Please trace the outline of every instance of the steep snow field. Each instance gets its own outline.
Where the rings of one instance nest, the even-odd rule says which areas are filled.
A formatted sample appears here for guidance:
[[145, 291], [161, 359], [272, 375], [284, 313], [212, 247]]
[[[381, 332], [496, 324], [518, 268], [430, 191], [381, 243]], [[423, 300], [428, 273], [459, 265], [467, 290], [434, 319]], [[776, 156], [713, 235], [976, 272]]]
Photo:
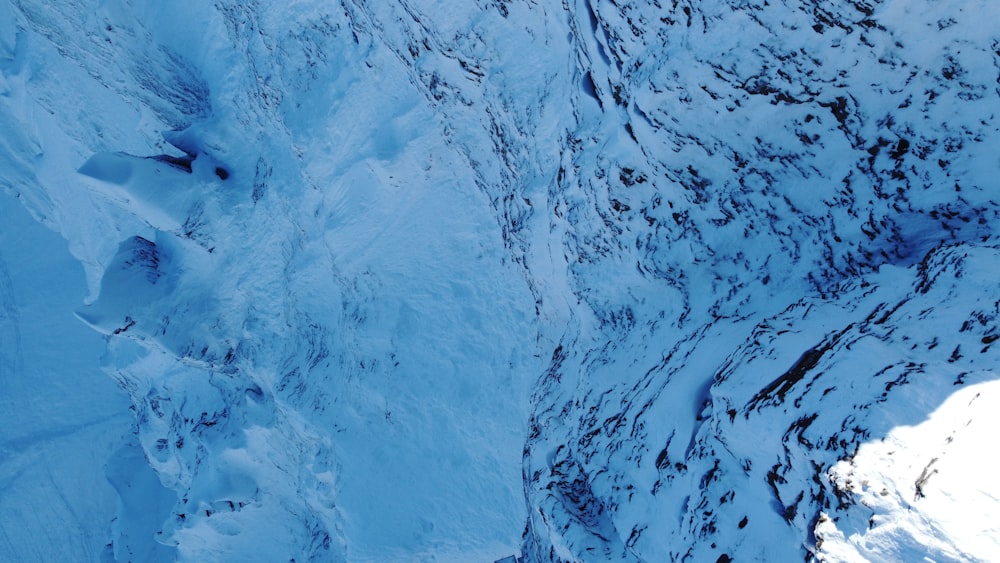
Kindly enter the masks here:
[[126, 397], [99, 368], [105, 345], [101, 337], [74, 319], [72, 311], [87, 293], [82, 267], [67, 251], [65, 240], [36, 222], [17, 200], [0, 193], [0, 216], [4, 217], [0, 237], [0, 385], [4, 391], [0, 399], [0, 523], [0, 561], [96, 560], [108, 541], [107, 530], [116, 513], [117, 497], [102, 469], [132, 425]]
[[[395, 55], [369, 38], [354, 40], [348, 15], [303, 5], [259, 14], [238, 3], [211, 11], [194, 4], [184, 7], [68, 4], [8, 6], [5, 116], [14, 135], [7, 144], [5, 187], [50, 226], [60, 230], [87, 269], [92, 295], [70, 310], [109, 339], [107, 369], [132, 399], [143, 457], [174, 498], [163, 513], [137, 514], [141, 495], [130, 495], [104, 539], [111, 558], [255, 559], [456, 560], [497, 558], [516, 551], [524, 525], [521, 459], [532, 374], [539, 372], [531, 292], [503, 246], [502, 229], [463, 152], [447, 142], [442, 122]], [[156, 484], [136, 475], [135, 457], [123, 452], [109, 471], [112, 482], [160, 499]], [[132, 522], [160, 517], [154, 527]]]
[[125, 561], [491, 561], [516, 553], [528, 561], [1000, 560], [995, 518], [1000, 489], [989, 477], [991, 432], [996, 426], [1000, 249], [996, 240], [1000, 40], [992, 1], [683, 2], [481, 0], [446, 4], [420, 0], [173, 3], [131, 0], [0, 1], [0, 313], [1, 400], [0, 559]]

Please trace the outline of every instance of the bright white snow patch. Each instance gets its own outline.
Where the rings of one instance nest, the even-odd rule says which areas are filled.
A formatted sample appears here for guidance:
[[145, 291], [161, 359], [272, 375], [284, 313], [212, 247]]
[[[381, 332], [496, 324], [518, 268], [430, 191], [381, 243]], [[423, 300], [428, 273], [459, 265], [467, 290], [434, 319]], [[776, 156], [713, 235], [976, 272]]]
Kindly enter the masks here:
[[857, 504], [840, 523], [826, 518], [819, 523], [816, 530], [820, 555], [832, 561], [915, 561], [920, 560], [951, 561], [1000, 561], [1000, 523], [996, 518], [996, 504], [1000, 496], [1000, 482], [997, 478], [995, 444], [995, 414], [1000, 411], [1000, 381], [993, 380], [959, 389], [952, 395], [925, 421], [918, 425], [897, 427], [882, 440], [863, 445], [853, 460], [841, 461], [830, 470], [830, 476], [837, 487], [852, 494]]

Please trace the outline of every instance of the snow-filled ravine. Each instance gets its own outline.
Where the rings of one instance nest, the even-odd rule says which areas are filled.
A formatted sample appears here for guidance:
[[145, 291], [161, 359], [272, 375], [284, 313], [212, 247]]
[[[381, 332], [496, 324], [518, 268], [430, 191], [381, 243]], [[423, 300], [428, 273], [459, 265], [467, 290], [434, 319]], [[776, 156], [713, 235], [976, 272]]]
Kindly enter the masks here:
[[21, 561], [650, 561], [987, 561], [1000, 559], [1000, 482], [992, 478], [1000, 402], [996, 341], [1000, 340], [1000, 156], [1000, 6], [989, 0], [730, 0], [700, 4], [683, 0], [292, 1], [0, 0], [0, 560]]

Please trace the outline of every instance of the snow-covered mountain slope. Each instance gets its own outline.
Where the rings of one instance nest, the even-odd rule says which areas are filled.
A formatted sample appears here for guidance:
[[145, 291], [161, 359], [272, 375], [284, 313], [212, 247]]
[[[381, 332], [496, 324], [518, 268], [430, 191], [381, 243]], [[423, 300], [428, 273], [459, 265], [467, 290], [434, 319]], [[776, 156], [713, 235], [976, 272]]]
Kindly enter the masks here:
[[481, 0], [452, 6], [423, 0], [213, 4], [70, 0], [58, 3], [0, 2], [0, 185], [40, 222], [62, 234], [84, 269], [91, 293], [76, 315], [107, 339], [106, 370], [131, 399], [135, 429], [112, 457], [106, 472], [120, 499], [104, 560], [490, 561], [520, 550], [528, 561], [815, 560], [988, 559], [1000, 557], [991, 515], [1000, 493], [982, 470], [993, 414], [998, 250], [995, 237], [1000, 45], [991, 2], [639, 2]]
[[[841, 477], [863, 443], [881, 441], [898, 424], [915, 425], [928, 418], [957, 386], [992, 380], [996, 246], [994, 242], [997, 96], [996, 33], [978, 23], [990, 4], [845, 3], [729, 3], [699, 8], [601, 4], [577, 10], [580, 70], [592, 88], [580, 91], [577, 104], [600, 104], [603, 120], [575, 136], [600, 143], [573, 151], [562, 186], [569, 253], [578, 295], [593, 318], [568, 330], [537, 390], [525, 469], [531, 511], [526, 550], [534, 559], [631, 560], [788, 560], [808, 555], [836, 560], [848, 553], [910, 561], [917, 552], [937, 558], [996, 558], [996, 540], [969, 546], [938, 523], [958, 516], [951, 510], [939, 513], [915, 493], [950, 495], [951, 485], [977, 475], [956, 470], [935, 493], [918, 484], [923, 469], [945, 445], [931, 442], [914, 459], [877, 509]], [[972, 534], [990, 537], [991, 522], [961, 518]], [[960, 432], [965, 420], [943, 415], [927, 422]], [[982, 502], [996, 495], [994, 484], [978, 482]], [[965, 449], [963, 454], [985, 464], [986, 454]]]
[[[200, 5], [10, 5], [5, 113], [15, 135], [5, 148], [6, 187], [43, 220], [62, 231], [88, 270], [93, 296], [77, 315], [108, 338], [110, 373], [131, 396], [144, 458], [176, 498], [152, 535], [126, 530], [138, 508], [127, 502], [112, 532], [106, 557], [127, 560], [171, 545], [163, 557], [190, 560], [318, 560], [493, 559], [516, 551], [525, 521], [520, 467], [530, 386], [544, 364], [537, 353], [533, 300], [522, 273], [504, 247], [502, 226], [469, 163], [472, 144], [449, 145], [444, 124], [395, 52], [378, 42], [366, 15], [310, 4], [267, 10], [240, 2], [208, 9]], [[113, 481], [127, 482], [128, 472], [114, 470]]]
[[86, 293], [86, 285], [80, 264], [67, 252], [65, 240], [36, 222], [17, 200], [0, 193], [0, 311], [0, 447], [0, 557], [1, 561], [96, 560], [107, 542], [107, 529], [116, 512], [116, 495], [103, 470], [122, 435], [129, 431], [130, 419], [126, 398], [99, 369], [105, 342], [73, 317], [72, 312]]

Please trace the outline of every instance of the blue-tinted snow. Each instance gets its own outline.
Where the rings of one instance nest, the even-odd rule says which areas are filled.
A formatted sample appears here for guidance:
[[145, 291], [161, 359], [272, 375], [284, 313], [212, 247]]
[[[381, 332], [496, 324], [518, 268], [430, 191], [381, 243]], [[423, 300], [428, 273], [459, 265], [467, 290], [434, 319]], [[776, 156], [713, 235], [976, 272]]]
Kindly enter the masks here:
[[117, 496], [105, 476], [105, 468], [114, 450], [133, 425], [124, 392], [100, 369], [105, 348], [104, 339], [72, 317], [72, 308], [79, 304], [87, 290], [81, 266], [68, 252], [66, 241], [34, 220], [17, 200], [4, 192], [0, 194], [0, 417], [0, 561], [97, 560], [111, 539], [111, 523], [116, 514]]
[[[986, 519], [962, 516], [996, 491], [975, 469], [994, 391], [996, 167], [996, 38], [990, 2], [724, 2], [712, 5], [577, 1], [558, 6], [517, 1], [251, 4], [223, 1], [211, 6], [69, 0], [55, 4], [0, 1], [0, 185], [39, 222], [63, 235], [84, 269], [88, 294], [62, 306], [107, 336], [106, 374], [128, 392], [136, 432], [110, 456], [109, 480], [121, 492], [116, 521], [104, 516], [108, 558], [207, 560], [490, 561], [522, 550], [527, 560], [659, 560], [995, 558], [999, 550]], [[68, 529], [81, 524], [77, 513], [50, 517]], [[30, 367], [9, 363], [10, 380], [24, 381]], [[28, 495], [55, 495], [43, 482]], [[139, 515], [143, 497], [159, 509]], [[27, 532], [11, 541], [38, 546]]]

